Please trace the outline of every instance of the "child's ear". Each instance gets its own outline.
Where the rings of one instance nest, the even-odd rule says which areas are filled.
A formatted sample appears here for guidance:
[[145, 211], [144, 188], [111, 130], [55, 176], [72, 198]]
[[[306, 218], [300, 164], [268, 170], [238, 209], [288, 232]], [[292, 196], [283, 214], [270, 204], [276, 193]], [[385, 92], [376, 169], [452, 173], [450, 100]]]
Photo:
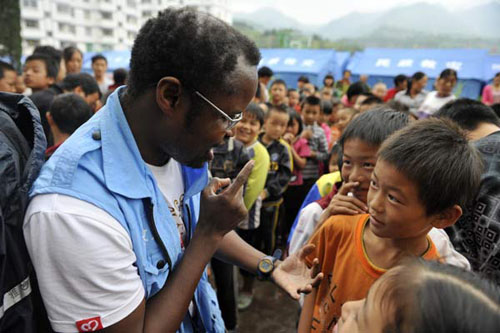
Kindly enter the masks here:
[[459, 219], [462, 214], [462, 209], [459, 205], [455, 205], [439, 213], [437, 213], [434, 220], [432, 224], [435, 228], [442, 229], [443, 229], [452, 225]]
[[55, 78], [49, 77], [47, 77], [47, 81], [49, 86], [54, 84], [55, 82]]

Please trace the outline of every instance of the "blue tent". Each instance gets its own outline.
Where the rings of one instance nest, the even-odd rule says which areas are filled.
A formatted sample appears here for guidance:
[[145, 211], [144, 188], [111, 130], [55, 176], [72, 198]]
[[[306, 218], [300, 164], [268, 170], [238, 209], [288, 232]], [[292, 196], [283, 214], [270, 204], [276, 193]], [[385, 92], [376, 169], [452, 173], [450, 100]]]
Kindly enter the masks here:
[[500, 72], [500, 55], [496, 55], [492, 56], [488, 56], [485, 61], [484, 64], [484, 81], [491, 83], [492, 80], [495, 75]]
[[341, 79], [343, 75], [344, 70], [346, 69], [349, 63], [350, 57], [351, 57], [350, 52], [344, 51], [337, 51], [336, 54], [336, 67], [333, 73], [335, 80], [337, 81]]
[[446, 68], [451, 68], [457, 70], [459, 81], [455, 89], [455, 93], [461, 96], [473, 98], [477, 98], [480, 93], [484, 78], [484, 62], [487, 57], [487, 50], [477, 49], [391, 49], [367, 48], [362, 53], [354, 56], [347, 68], [350, 69], [353, 75], [353, 81], [356, 81], [360, 75], [365, 74], [369, 75], [369, 80], [368, 82], [371, 86], [377, 82], [385, 82], [389, 87], [393, 86], [393, 78], [399, 74], [404, 74], [409, 76], [418, 71], [426, 73], [429, 78], [427, 89], [431, 90], [435, 79], [439, 76], [440, 72]]
[[296, 88], [297, 80], [301, 75], [307, 76], [311, 82], [319, 87], [323, 86], [323, 79], [326, 74], [334, 74], [337, 69], [337, 58], [335, 50], [319, 49], [261, 49], [262, 58], [259, 67], [266, 66], [272, 69], [274, 73], [274, 78], [284, 80], [289, 88]]
[[92, 73], [91, 60], [92, 57], [97, 54], [101, 54], [107, 58], [108, 66], [107, 70], [110, 72], [114, 71], [115, 69], [122, 68], [129, 69], [129, 66], [131, 54], [130, 50], [123, 50], [119, 51], [115, 51], [93, 52], [86, 52], [84, 55], [82, 67], [82, 71]]

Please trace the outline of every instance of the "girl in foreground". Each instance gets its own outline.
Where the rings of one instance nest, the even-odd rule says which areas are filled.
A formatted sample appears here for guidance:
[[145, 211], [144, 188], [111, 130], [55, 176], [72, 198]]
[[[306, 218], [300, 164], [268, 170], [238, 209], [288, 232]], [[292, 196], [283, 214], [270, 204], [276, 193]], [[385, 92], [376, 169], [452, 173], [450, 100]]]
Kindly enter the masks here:
[[359, 301], [347, 302], [343, 305], [341, 318], [332, 332], [346, 333], [365, 332], [395, 332], [424, 332], [428, 333], [441, 332], [500, 332], [500, 290], [497, 286], [473, 273], [451, 266], [431, 261], [413, 261], [407, 264], [391, 269], [373, 284], [366, 298]]

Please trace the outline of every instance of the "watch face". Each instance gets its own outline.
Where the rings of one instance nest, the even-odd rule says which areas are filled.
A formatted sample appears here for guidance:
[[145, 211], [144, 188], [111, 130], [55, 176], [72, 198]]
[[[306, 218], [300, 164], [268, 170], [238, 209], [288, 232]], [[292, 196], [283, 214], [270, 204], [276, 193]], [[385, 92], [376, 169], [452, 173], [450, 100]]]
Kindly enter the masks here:
[[259, 270], [264, 274], [266, 274], [272, 271], [274, 267], [274, 266], [273, 262], [269, 259], [264, 259], [259, 262]]

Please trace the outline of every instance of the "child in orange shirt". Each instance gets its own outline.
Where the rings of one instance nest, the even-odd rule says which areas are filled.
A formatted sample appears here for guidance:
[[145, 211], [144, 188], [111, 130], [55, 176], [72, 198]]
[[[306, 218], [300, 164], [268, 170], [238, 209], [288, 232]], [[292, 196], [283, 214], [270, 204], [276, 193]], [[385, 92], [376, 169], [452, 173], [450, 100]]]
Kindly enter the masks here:
[[319, 287], [306, 297], [299, 324], [299, 332], [318, 332], [331, 331], [339, 319], [342, 303], [364, 298], [372, 284], [387, 270], [397, 265], [401, 258], [408, 255], [419, 256], [428, 260], [437, 260], [440, 256], [428, 234], [432, 227], [444, 228], [453, 224], [462, 215], [462, 209], [474, 196], [479, 185], [482, 163], [477, 151], [468, 143], [464, 132], [451, 122], [437, 119], [427, 119], [410, 125], [394, 134], [381, 145], [373, 172], [367, 196], [368, 214], [349, 216], [336, 215], [327, 220], [313, 236], [310, 243], [316, 245], [316, 250], [305, 259], [312, 265], [313, 258], [318, 258], [325, 277]]

